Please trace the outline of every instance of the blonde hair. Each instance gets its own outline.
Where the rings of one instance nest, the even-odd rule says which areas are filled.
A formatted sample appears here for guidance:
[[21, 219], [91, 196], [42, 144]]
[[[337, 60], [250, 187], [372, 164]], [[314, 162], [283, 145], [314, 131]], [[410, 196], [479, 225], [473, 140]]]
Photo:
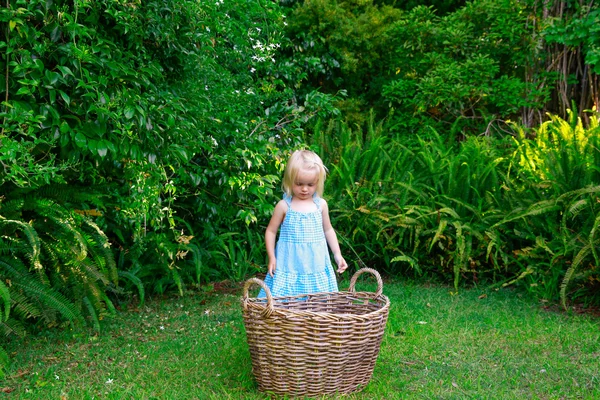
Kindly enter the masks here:
[[300, 170], [317, 172], [317, 183], [316, 192], [319, 196], [323, 196], [324, 184], [326, 177], [327, 169], [324, 165], [320, 157], [314, 152], [307, 150], [296, 150], [290, 157], [286, 166], [283, 179], [282, 186], [283, 191], [289, 196], [292, 197], [293, 193], [292, 188]]

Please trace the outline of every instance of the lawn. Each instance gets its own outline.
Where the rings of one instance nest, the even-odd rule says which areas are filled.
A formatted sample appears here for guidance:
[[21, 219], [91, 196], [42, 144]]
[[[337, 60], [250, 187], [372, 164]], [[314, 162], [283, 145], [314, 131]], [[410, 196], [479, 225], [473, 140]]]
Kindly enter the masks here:
[[[600, 318], [594, 315], [560, 311], [512, 290], [467, 289], [457, 294], [451, 288], [396, 281], [384, 283], [384, 292], [391, 300], [390, 314], [378, 361], [370, 384], [360, 392], [343, 397], [349, 399], [455, 398], [518, 399], [589, 399], [600, 398]], [[3, 399], [261, 399], [268, 397], [258, 392], [252, 376], [250, 357], [246, 344], [240, 304], [241, 285], [231, 285], [228, 290], [194, 291], [183, 297], [152, 299], [143, 307], [122, 311], [114, 319], [103, 321], [103, 330], [99, 336], [79, 328], [46, 332], [5, 344], [13, 362], [0, 386]], [[357, 290], [374, 290], [374, 285], [360, 280]], [[341, 289], [349, 286], [347, 281], [340, 284]]]

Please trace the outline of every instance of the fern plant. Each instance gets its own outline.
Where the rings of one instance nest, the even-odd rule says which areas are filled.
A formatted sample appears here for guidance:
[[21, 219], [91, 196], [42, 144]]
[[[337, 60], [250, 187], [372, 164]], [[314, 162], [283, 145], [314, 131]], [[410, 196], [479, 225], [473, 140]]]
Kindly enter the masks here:
[[116, 311], [109, 294], [120, 290], [118, 286], [118, 274], [108, 239], [98, 225], [76, 208], [86, 203], [91, 204], [99, 200], [89, 192], [63, 186], [49, 186], [34, 191], [6, 186], [2, 188], [0, 200], [0, 282], [0, 302], [2, 313], [0, 328], [5, 335], [24, 335], [30, 323], [40, 323], [48, 327], [87, 321], [96, 330], [100, 329], [99, 320]]
[[587, 301], [598, 302], [598, 297], [593, 290], [599, 284], [598, 275], [598, 186], [600, 182], [600, 131], [597, 117], [592, 115], [589, 126], [585, 128], [574, 112], [569, 112], [570, 119], [566, 120], [554, 116], [535, 131], [535, 137], [532, 141], [525, 138], [522, 131], [514, 155], [514, 174], [520, 188], [508, 198], [513, 207], [496, 227], [507, 233], [504, 242], [521, 244], [513, 250], [516, 256], [513, 261], [517, 266], [514, 279], [507, 283], [525, 282], [536, 294], [549, 299], [559, 298], [565, 308], [568, 296], [573, 296], [574, 292], [569, 293], [569, 288], [577, 281], [576, 291], [587, 292]]
[[501, 204], [508, 184], [505, 169], [509, 162], [504, 151], [486, 138], [471, 138], [459, 145], [445, 143], [442, 136], [431, 130], [428, 138], [419, 137], [409, 141], [405, 137], [394, 137], [389, 135], [384, 121], [376, 125], [371, 119], [364, 129], [352, 129], [338, 121], [319, 126], [313, 137], [318, 150], [332, 166], [326, 193], [333, 196], [332, 212], [340, 240], [363, 262], [375, 263], [388, 273], [424, 273], [444, 276], [450, 273], [457, 289], [461, 278], [469, 273], [475, 279], [500, 268], [500, 262], [505, 255], [502, 246], [491, 246], [495, 233], [488, 228], [502, 218]]
[[[565, 273], [560, 286], [560, 297], [563, 307], [567, 308], [567, 291], [570, 285], [578, 278], [588, 284], [596, 282], [596, 287], [600, 281], [600, 260], [598, 248], [600, 248], [600, 237], [598, 233], [600, 226], [600, 208], [598, 204], [600, 200], [600, 185], [577, 190], [566, 194], [560, 197], [566, 204], [562, 220], [563, 245], [566, 254], [573, 254], [571, 262]], [[595, 297], [595, 301], [600, 300]]]

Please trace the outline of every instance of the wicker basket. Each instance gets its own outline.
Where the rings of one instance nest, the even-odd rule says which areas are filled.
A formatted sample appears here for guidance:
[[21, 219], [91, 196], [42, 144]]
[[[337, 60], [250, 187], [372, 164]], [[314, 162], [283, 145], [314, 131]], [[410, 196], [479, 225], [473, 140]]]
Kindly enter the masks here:
[[[324, 293], [287, 297], [272, 297], [268, 288], [262, 280], [251, 278], [245, 283], [243, 295], [243, 315], [254, 375], [260, 391], [282, 395], [303, 396], [316, 396], [335, 393], [349, 393], [362, 389], [370, 380], [380, 348], [389, 311], [389, 299], [382, 294], [382, 279], [376, 270], [364, 268], [354, 273], [348, 291]], [[363, 272], [369, 272], [377, 278], [378, 287], [376, 292], [355, 292], [354, 287], [357, 279]], [[267, 298], [248, 298], [248, 290], [254, 283], [265, 289]]]

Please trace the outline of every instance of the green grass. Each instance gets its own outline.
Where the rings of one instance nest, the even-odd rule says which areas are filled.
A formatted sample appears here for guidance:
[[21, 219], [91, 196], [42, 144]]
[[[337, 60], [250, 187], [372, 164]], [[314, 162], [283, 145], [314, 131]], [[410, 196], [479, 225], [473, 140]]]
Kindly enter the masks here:
[[[511, 290], [465, 290], [456, 295], [450, 288], [402, 282], [385, 282], [384, 289], [392, 304], [379, 358], [370, 384], [362, 392], [343, 397], [348, 399], [451, 398], [519, 399], [600, 398], [600, 319], [591, 315], [548, 311], [543, 304]], [[250, 358], [246, 343], [240, 303], [241, 291], [238, 287], [233, 294], [220, 292], [209, 296], [191, 293], [182, 298], [150, 300], [143, 309], [125, 311], [103, 325], [103, 331], [98, 337], [81, 330], [44, 333], [8, 343], [6, 347], [13, 360], [5, 379], [0, 382], [1, 397], [13, 399], [261, 399], [268, 397], [258, 392], [252, 378]], [[373, 285], [359, 282], [357, 290], [374, 290]]]

